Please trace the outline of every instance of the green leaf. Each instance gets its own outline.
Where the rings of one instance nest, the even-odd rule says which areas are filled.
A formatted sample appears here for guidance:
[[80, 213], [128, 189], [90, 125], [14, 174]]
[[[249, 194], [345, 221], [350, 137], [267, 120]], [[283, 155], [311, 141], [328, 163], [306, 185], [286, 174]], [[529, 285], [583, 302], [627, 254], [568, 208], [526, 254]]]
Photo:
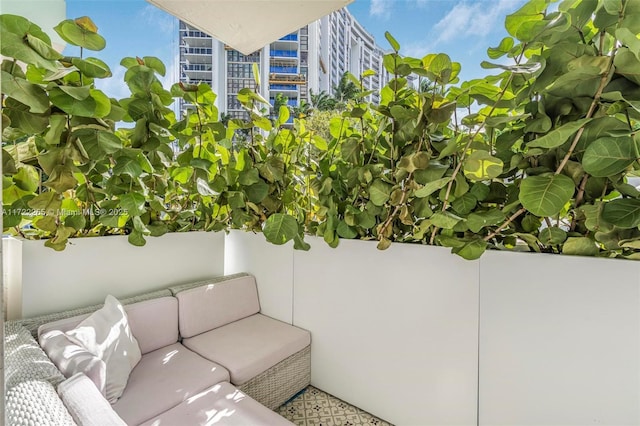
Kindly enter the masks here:
[[530, 0], [517, 11], [507, 16], [505, 20], [505, 26], [509, 34], [523, 42], [527, 42], [531, 41], [543, 30], [546, 25], [543, 12], [547, 7], [547, 2], [544, 0]]
[[245, 188], [245, 192], [247, 196], [248, 200], [256, 204], [262, 202], [266, 198], [269, 193], [269, 185], [260, 179], [259, 181]]
[[69, 167], [65, 165], [59, 165], [53, 168], [53, 172], [49, 176], [48, 180], [43, 184], [46, 186], [53, 189], [59, 193], [75, 188], [78, 182]]
[[489, 152], [480, 150], [474, 152], [468, 156], [464, 163], [464, 175], [469, 179], [473, 181], [480, 181], [493, 179], [502, 173], [504, 164], [503, 164], [502, 160], [492, 156]]
[[71, 63], [77, 67], [84, 75], [93, 78], [104, 78], [112, 76], [111, 70], [107, 64], [101, 60], [96, 58], [89, 57], [84, 59], [78, 58], [72, 58]]
[[135, 159], [125, 156], [121, 156], [116, 159], [116, 164], [113, 169], [113, 173], [116, 175], [128, 175], [134, 178], [140, 177], [144, 172], [139, 162]]
[[42, 57], [49, 60], [59, 60], [63, 56], [56, 50], [52, 47], [50, 42], [45, 41], [40, 38], [28, 33], [27, 32], [26, 37], [27, 44]]
[[387, 40], [394, 51], [397, 52], [400, 50], [400, 46], [396, 39], [387, 31], [384, 33], [386, 40]]
[[562, 251], [563, 254], [572, 255], [593, 256], [599, 253], [599, 249], [595, 242], [589, 238], [585, 237], [569, 237], [566, 241], [563, 246]]
[[93, 160], [98, 160], [105, 157], [106, 155], [115, 153], [122, 148], [122, 142], [119, 137], [112, 133], [104, 130], [86, 129], [81, 129], [73, 133], [78, 137], [89, 157]]
[[[24, 191], [29, 192], [34, 192], [37, 190], [40, 183], [40, 178], [38, 170], [34, 166], [24, 165], [13, 175], [13, 181], [17, 187]], [[3, 172], [7, 173], [6, 171]]]
[[640, 85], [640, 61], [632, 51], [624, 47], [619, 49], [615, 57], [614, 62], [616, 73], [621, 75], [638, 85]]
[[45, 113], [49, 108], [49, 100], [45, 91], [40, 87], [31, 83], [24, 79], [16, 77], [5, 71], [1, 71], [1, 83], [3, 93], [15, 99], [25, 105], [29, 106], [29, 110], [34, 113]]
[[603, 137], [596, 140], [587, 147], [583, 159], [583, 166], [585, 171], [595, 177], [605, 177], [612, 176], [623, 171], [635, 161], [637, 156], [636, 152], [637, 148], [630, 136], [621, 136], [619, 137]]
[[451, 229], [463, 219], [449, 212], [445, 211], [446, 212], [437, 212], [433, 214], [430, 218], [431, 223], [436, 226], [443, 229]]
[[471, 193], [467, 193], [460, 197], [454, 200], [452, 204], [452, 208], [459, 214], [465, 216], [469, 214], [476, 207], [478, 199]]
[[121, 195], [119, 205], [124, 211], [124, 213], [130, 216], [139, 216], [143, 215], [146, 211], [145, 204], [145, 197], [139, 193], [134, 192]]
[[145, 65], [150, 68], [157, 72], [160, 76], [165, 76], [166, 72], [166, 68], [164, 64], [159, 58], [150, 56], [145, 56], [141, 59], [143, 59]]
[[547, 175], [545, 176], [530, 176], [525, 178], [521, 183], [520, 188], [519, 199], [522, 204], [528, 211], [537, 216], [544, 217], [553, 216], [559, 213], [565, 205], [572, 197], [574, 193], [575, 187], [573, 180], [567, 176], [561, 175]]
[[50, 46], [51, 42], [49, 37], [40, 27], [23, 17], [9, 14], [0, 14], [0, 23], [0, 54], [10, 58], [14, 58], [27, 64], [31, 64], [52, 71], [57, 71], [57, 66], [54, 61], [46, 59], [28, 43], [29, 35], [34, 36]]
[[[54, 29], [65, 42], [91, 50], [98, 51], [104, 49], [106, 42], [104, 38], [95, 32], [95, 25], [91, 26], [86, 24], [81, 21], [68, 19], [57, 25]], [[88, 17], [79, 18], [79, 19], [90, 20]]]
[[133, 230], [128, 236], [128, 242], [133, 245], [136, 246], [142, 247], [146, 244], [146, 240], [142, 232], [135, 230]]
[[567, 233], [563, 230], [557, 227], [548, 227], [539, 232], [539, 240], [545, 245], [559, 245], [563, 243], [567, 238]]
[[40, 194], [28, 202], [28, 206], [36, 210], [40, 210], [45, 212], [48, 214], [56, 215], [61, 207], [61, 199], [59, 195], [54, 191], [47, 191]]
[[279, 109], [277, 124], [279, 126], [284, 124], [289, 120], [290, 116], [290, 112], [289, 108], [285, 105], [281, 105]]
[[502, 223], [505, 219], [505, 214], [501, 211], [496, 209], [492, 209], [484, 212], [475, 212], [468, 215], [466, 224], [470, 230], [474, 233], [479, 233], [484, 227], [491, 226]]
[[467, 260], [474, 260], [479, 259], [486, 250], [488, 243], [481, 238], [468, 242], [461, 247], [454, 247], [451, 252], [457, 254]]
[[343, 238], [349, 239], [353, 239], [354, 238], [358, 235], [356, 230], [348, 225], [343, 221], [340, 221], [340, 222], [337, 227], [336, 231], [339, 236]]
[[295, 218], [289, 215], [280, 213], [277, 213], [270, 216], [264, 223], [263, 233], [268, 241], [277, 245], [281, 245], [295, 238], [298, 234], [298, 224]]
[[389, 199], [391, 191], [392, 186], [386, 183], [379, 179], [375, 179], [369, 189], [369, 198], [372, 203], [376, 206], [383, 206]]
[[616, 199], [605, 203], [602, 212], [602, 219], [620, 228], [626, 229], [637, 228], [640, 224], [640, 200], [629, 198], [623, 198], [621, 199]]
[[441, 189], [448, 184], [451, 179], [450, 176], [446, 178], [442, 178], [429, 182], [422, 187], [414, 192], [414, 196], [418, 198], [422, 198], [427, 197], [437, 191]]
[[510, 52], [509, 51], [513, 48], [514, 42], [513, 38], [509, 37], [505, 37], [500, 41], [499, 45], [495, 48], [488, 48], [487, 52], [488, 56], [492, 59], [497, 59]]
[[576, 133], [579, 129], [588, 123], [592, 119], [582, 119], [569, 122], [553, 130], [545, 135], [534, 140], [528, 143], [527, 146], [531, 148], [538, 147], [551, 149], [563, 145], [569, 137]]
[[302, 236], [298, 234], [294, 237], [294, 249], [299, 250], [308, 251], [311, 247], [308, 243], [304, 241], [303, 236]]

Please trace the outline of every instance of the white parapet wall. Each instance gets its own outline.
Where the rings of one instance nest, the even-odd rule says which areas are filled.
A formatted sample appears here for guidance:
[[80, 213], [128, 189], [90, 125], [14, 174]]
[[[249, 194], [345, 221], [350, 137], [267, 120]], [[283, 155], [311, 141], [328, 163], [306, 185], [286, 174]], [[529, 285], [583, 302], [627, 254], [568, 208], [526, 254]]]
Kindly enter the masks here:
[[551, 425], [574, 426], [594, 425], [623, 426], [640, 425], [640, 262], [607, 259], [523, 253], [489, 252], [481, 258], [480, 291], [481, 297], [480, 319], [479, 424], [489, 426], [538, 426]]
[[58, 252], [44, 246], [44, 241], [21, 241], [22, 271], [22, 302], [20, 316], [25, 318], [103, 302], [107, 293], [122, 298], [165, 287], [169, 285], [189, 282], [224, 275], [224, 233], [191, 232], [167, 234], [157, 238], [148, 237], [146, 246], [139, 247], [128, 244], [126, 236], [91, 237], [74, 239], [64, 251]]
[[477, 397], [478, 263], [451, 256], [448, 250], [436, 247], [394, 244], [386, 251], [376, 250], [376, 242], [342, 240], [337, 249], [331, 249], [321, 239], [311, 238], [312, 249], [308, 252], [295, 251], [294, 259], [294, 324], [312, 331], [312, 384], [398, 425], [476, 425]]
[[293, 253], [292, 242], [280, 247], [267, 242], [262, 234], [257, 234], [236, 230], [232, 230], [227, 236], [225, 242], [225, 275], [241, 272], [247, 272], [257, 277], [257, 281], [261, 312], [278, 320], [292, 324], [293, 320]]
[[275, 247], [265, 243], [263, 235], [232, 232], [227, 238], [225, 261], [230, 273], [245, 269], [257, 276], [261, 300], [267, 301], [271, 312], [284, 312], [285, 321], [292, 302], [293, 323], [312, 332], [312, 384], [397, 425], [513, 425], [550, 426], [589, 425], [625, 426], [640, 425], [640, 262], [552, 255], [488, 251], [478, 262], [466, 262], [443, 248], [396, 244], [384, 252], [377, 251], [373, 242], [342, 240], [337, 250], [329, 248], [320, 238], [306, 238], [313, 248], [308, 252], [294, 251], [291, 246]]

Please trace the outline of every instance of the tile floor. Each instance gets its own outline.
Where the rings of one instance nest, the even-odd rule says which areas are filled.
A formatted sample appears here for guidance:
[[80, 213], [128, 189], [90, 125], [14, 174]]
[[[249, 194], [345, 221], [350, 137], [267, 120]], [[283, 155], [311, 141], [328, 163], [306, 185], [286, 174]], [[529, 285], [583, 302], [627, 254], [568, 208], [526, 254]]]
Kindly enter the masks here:
[[368, 413], [316, 388], [309, 386], [300, 394], [292, 400], [280, 407], [277, 412], [298, 426], [393, 426], [387, 422], [375, 417]]

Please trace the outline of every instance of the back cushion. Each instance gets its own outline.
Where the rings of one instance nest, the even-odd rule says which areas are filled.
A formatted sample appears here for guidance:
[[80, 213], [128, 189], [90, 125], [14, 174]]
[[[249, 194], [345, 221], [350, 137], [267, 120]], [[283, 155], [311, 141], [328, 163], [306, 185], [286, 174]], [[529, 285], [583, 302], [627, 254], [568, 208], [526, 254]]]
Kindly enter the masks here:
[[209, 284], [180, 292], [176, 294], [179, 305], [179, 321], [180, 333], [184, 338], [188, 338], [255, 314], [260, 311], [256, 282], [254, 276], [243, 276], [226, 281]]
[[144, 354], [175, 343], [178, 341], [178, 301], [173, 297], [160, 297], [162, 298], [152, 299], [123, 306], [127, 314], [129, 325], [132, 333], [137, 340], [142, 354]]
[[[124, 306], [131, 332], [138, 342], [142, 355], [178, 341], [178, 301], [173, 297], [162, 297], [131, 304]], [[58, 335], [48, 333], [55, 330], [64, 333], [75, 328], [79, 323], [91, 314], [85, 314], [52, 322], [39, 327], [38, 334], [41, 346], [46, 347], [48, 339]]]

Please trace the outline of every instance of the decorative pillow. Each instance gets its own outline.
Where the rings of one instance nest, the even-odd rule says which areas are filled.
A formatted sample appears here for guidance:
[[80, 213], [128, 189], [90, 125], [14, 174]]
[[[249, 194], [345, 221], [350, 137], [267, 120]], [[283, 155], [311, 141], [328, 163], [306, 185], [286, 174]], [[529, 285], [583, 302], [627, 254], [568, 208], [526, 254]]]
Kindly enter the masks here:
[[[82, 321], [72, 330], [65, 333], [70, 340], [104, 362], [105, 372], [104, 395], [111, 404], [115, 403], [122, 394], [132, 370], [141, 358], [141, 352], [137, 341], [131, 332], [124, 308], [117, 299], [108, 294], [104, 306]], [[101, 389], [100, 383], [96, 383], [97, 388]]]
[[106, 368], [104, 361], [88, 351], [83, 347], [71, 341], [63, 331], [57, 330], [49, 330], [42, 334], [39, 339], [40, 344], [48, 356], [65, 377], [69, 378], [78, 372], [82, 372], [94, 383], [96, 388], [105, 396]]

